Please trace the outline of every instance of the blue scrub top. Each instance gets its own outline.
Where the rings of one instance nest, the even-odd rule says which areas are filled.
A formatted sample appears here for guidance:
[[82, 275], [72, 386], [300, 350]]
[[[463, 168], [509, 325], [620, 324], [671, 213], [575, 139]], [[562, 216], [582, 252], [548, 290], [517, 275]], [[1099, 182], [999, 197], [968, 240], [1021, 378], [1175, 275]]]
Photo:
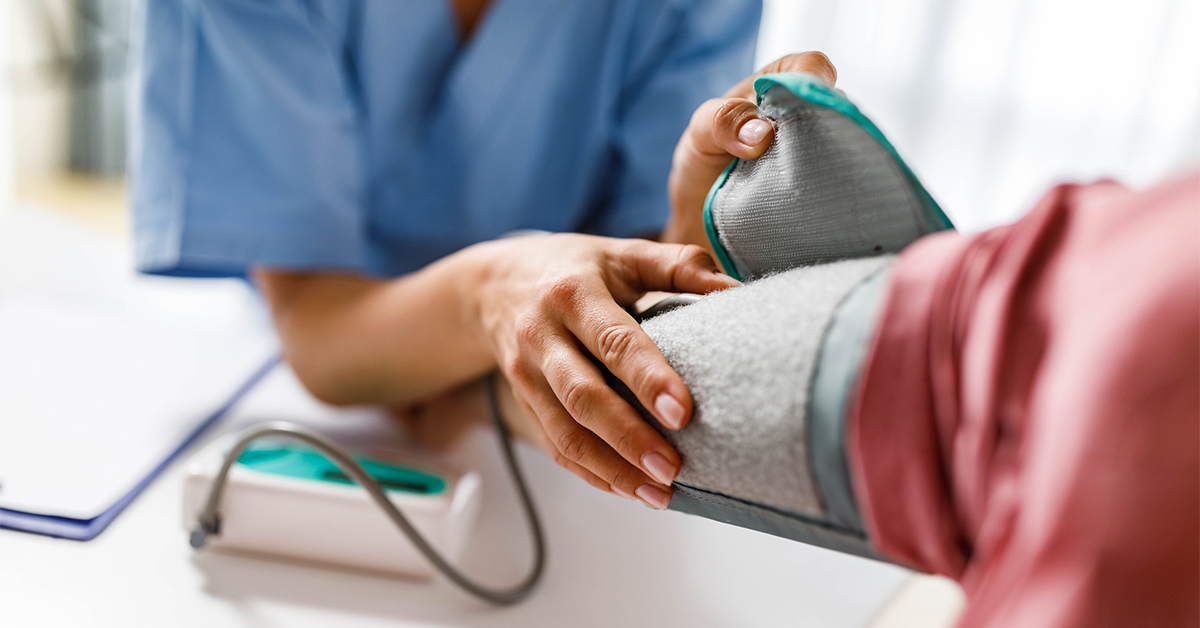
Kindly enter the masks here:
[[495, 0], [469, 41], [463, 42], [448, 0], [155, 0], [147, 3], [136, 49], [131, 152], [138, 268], [144, 272], [196, 276], [239, 276], [253, 266], [398, 276], [469, 245], [518, 229], [588, 232], [616, 236], [648, 235], [661, 231], [668, 214], [666, 183], [673, 149], [695, 108], [750, 73], [761, 11], [761, 0]]

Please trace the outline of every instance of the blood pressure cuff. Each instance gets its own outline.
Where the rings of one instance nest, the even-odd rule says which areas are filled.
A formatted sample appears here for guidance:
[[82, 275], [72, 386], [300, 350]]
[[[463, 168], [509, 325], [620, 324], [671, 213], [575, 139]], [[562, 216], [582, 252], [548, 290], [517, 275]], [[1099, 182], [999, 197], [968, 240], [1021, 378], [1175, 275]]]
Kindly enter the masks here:
[[609, 381], [680, 453], [683, 463], [669, 508], [799, 541], [865, 557], [877, 558], [861, 523], [844, 454], [844, 416], [870, 341], [891, 255], [796, 269], [708, 296], [643, 321], [644, 328], [690, 389], [695, 406], [691, 422], [679, 432], [663, 428], [614, 377]]
[[644, 328], [688, 386], [695, 404], [691, 423], [680, 431], [664, 430], [618, 380], [609, 380], [680, 453], [683, 463], [669, 508], [860, 556], [880, 558], [872, 547], [858, 512], [844, 450], [844, 422], [872, 336], [892, 256], [924, 234], [950, 228], [951, 224], [881, 132], [843, 96], [816, 78], [802, 73], [759, 76], [754, 85], [761, 111], [777, 128], [772, 146], [757, 160], [732, 162], [714, 185], [703, 208], [708, 236], [726, 271], [748, 283], [643, 320]]
[[734, 160], [713, 185], [703, 209], [708, 238], [726, 272], [744, 281], [793, 268], [832, 261], [896, 252], [923, 235], [953, 226], [879, 129], [839, 92], [808, 74], [788, 73], [763, 75], [753, 82], [761, 113], [772, 120], [776, 130], [772, 145], [756, 160]]

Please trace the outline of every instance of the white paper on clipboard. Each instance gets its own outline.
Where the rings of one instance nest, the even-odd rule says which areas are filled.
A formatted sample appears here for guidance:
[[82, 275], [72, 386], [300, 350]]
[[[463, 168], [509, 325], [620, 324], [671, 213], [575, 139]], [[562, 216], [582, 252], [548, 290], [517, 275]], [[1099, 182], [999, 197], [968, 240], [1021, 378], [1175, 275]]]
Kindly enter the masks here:
[[134, 271], [128, 239], [93, 230], [47, 211], [17, 208], [0, 213], [0, 508], [88, 520], [101, 513], [143, 479], [205, 417], [210, 414], [279, 349], [261, 304], [251, 289], [241, 280], [188, 280], [138, 276]]

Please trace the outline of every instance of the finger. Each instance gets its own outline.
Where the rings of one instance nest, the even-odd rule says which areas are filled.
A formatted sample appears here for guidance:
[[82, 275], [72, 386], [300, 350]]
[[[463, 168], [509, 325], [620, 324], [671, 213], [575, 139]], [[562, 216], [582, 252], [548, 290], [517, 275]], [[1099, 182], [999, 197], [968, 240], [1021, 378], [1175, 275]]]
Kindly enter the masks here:
[[[555, 458], [556, 463], [582, 479], [590, 485], [602, 491], [613, 492], [612, 487], [593, 473], [576, 463], [564, 460], [561, 461]], [[557, 450], [554, 444], [550, 440], [545, 431], [539, 424], [537, 431], [542, 442], [541, 446], [553, 459]], [[517, 403], [526, 414], [531, 417], [537, 416], [532, 407], [521, 399], [516, 399]]]
[[643, 293], [651, 291], [704, 294], [741, 285], [739, 281], [720, 272], [711, 256], [703, 249], [695, 245], [670, 244], [639, 240], [628, 240], [622, 242], [610, 258], [612, 263], [606, 270], [605, 279], [610, 291], [619, 302], [626, 303], [625, 299], [632, 295], [635, 299]]
[[717, 169], [716, 175], [729, 163], [728, 155], [749, 159], [757, 158], [769, 144], [772, 133], [763, 125], [767, 122], [761, 119], [753, 101], [756, 96], [753, 86], [754, 81], [763, 74], [787, 72], [802, 72], [814, 75], [833, 87], [837, 79], [836, 69], [826, 55], [817, 51], [782, 56], [738, 83], [726, 93], [722, 99], [712, 99], [703, 104], [694, 114], [678, 149], [693, 151], [707, 162], [710, 170]]
[[753, 85], [755, 79], [764, 74], [792, 72], [800, 72], [815, 75], [831, 87], [836, 86], [837, 74], [836, 68], [825, 54], [818, 51], [809, 51], [801, 53], [790, 54], [780, 58], [768, 64], [754, 74], [742, 80], [725, 94], [725, 98], [741, 98], [750, 99], [755, 97]]
[[419, 418], [420, 406], [403, 406], [389, 409], [388, 412], [392, 419], [398, 422], [409, 435], [415, 437], [415, 433], [419, 426], [420, 420]]
[[[576, 423], [564, 409], [537, 367], [522, 360], [512, 365], [508, 375], [517, 404], [539, 424], [545, 448], [557, 465], [566, 469], [602, 491], [611, 492], [615, 489], [625, 495], [635, 494], [640, 486], [653, 482], [638, 469], [633, 467], [597, 437]], [[658, 491], [666, 490], [658, 486]]]
[[[644, 406], [665, 426], [677, 430], [687, 424], [691, 412], [691, 398], [682, 380], [669, 365], [657, 347], [632, 316], [611, 299], [596, 297], [605, 286], [590, 287], [580, 284], [578, 288], [566, 288], [554, 293], [547, 307], [556, 314], [572, 335], [619, 379], [626, 384]], [[628, 282], [638, 280], [627, 276], [629, 271], [621, 271], [607, 281], [618, 292], [629, 292]], [[646, 242], [653, 245], [676, 249], [683, 247]]]
[[749, 100], [740, 98], [721, 100], [715, 99], [705, 102], [696, 111], [674, 151], [668, 183], [673, 215], [664, 237], [670, 241], [700, 244], [712, 253], [712, 246], [701, 213], [707, 195], [713, 184], [734, 158], [755, 159], [765, 152], [773, 140], [774, 129], [770, 122], [759, 117], [755, 105]]
[[526, 409], [516, 400], [511, 385], [506, 377], [500, 376], [496, 384], [495, 393], [497, 397], [498, 409], [502, 419], [512, 434], [532, 445], [540, 447], [547, 451], [545, 437], [540, 425]]
[[579, 467], [597, 476], [602, 483], [602, 490], [616, 489], [627, 494], [636, 495], [649, 505], [656, 508], [665, 508], [670, 495], [669, 487], [659, 485], [639, 469], [622, 458], [596, 435], [576, 423], [559, 403], [549, 386], [543, 380], [543, 384], [534, 386], [533, 394], [526, 399], [540, 421], [553, 448], [552, 457], [557, 464], [573, 471]]
[[563, 343], [546, 354], [546, 362], [541, 366], [547, 381], [562, 405], [576, 422], [598, 436], [623, 458], [663, 485], [670, 485], [678, 474], [680, 466], [678, 454], [662, 436], [645, 422], [637, 412], [606, 383], [599, 369], [579, 352], [576, 345]]
[[699, 215], [707, 194], [716, 180], [734, 158], [755, 159], [761, 156], [771, 144], [774, 134], [774, 126], [761, 116], [754, 104], [754, 80], [765, 73], [788, 72], [805, 72], [816, 76], [832, 86], [837, 82], [837, 71], [825, 55], [818, 51], [784, 56], [732, 87], [722, 99], [710, 100], [697, 109], [674, 151], [668, 183], [672, 207], [672, 219], [664, 236], [670, 240], [697, 243], [705, 247], [712, 247]]

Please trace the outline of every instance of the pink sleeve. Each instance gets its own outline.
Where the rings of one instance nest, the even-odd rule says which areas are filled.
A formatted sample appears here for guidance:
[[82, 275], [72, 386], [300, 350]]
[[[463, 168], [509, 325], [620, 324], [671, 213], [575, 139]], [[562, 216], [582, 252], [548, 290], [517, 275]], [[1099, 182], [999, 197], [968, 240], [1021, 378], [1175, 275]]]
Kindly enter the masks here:
[[882, 553], [916, 568], [957, 578], [969, 596], [962, 626], [1012, 626], [1197, 625], [1200, 613], [1200, 174], [1193, 173], [1147, 192], [1133, 193], [1111, 182], [1054, 188], [1018, 223], [975, 235], [940, 234], [924, 238], [905, 251], [897, 264], [849, 421], [848, 454], [856, 492], [870, 536]]

